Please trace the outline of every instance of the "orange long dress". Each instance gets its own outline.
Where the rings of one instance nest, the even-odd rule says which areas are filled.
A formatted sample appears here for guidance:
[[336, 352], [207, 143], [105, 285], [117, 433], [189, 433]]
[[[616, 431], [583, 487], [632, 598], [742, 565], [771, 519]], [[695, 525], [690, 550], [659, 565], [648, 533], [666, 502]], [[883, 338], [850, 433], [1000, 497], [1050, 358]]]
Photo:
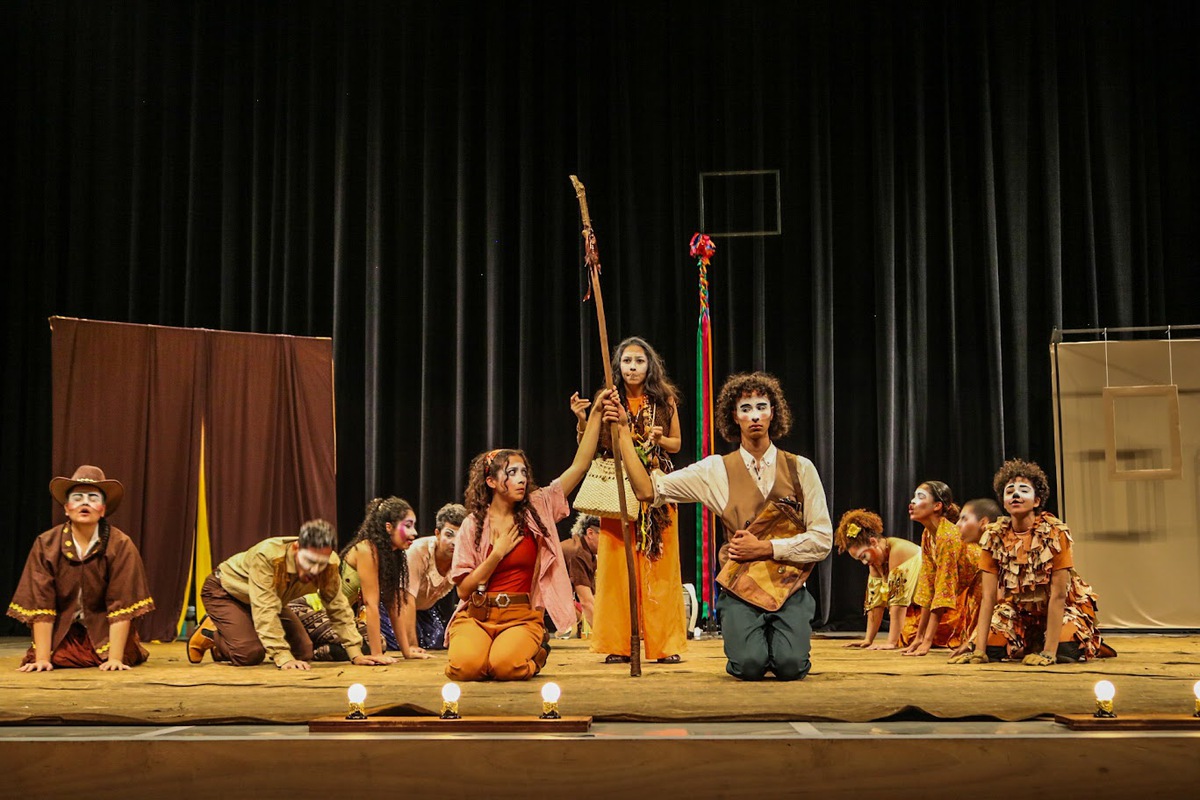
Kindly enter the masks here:
[[[634, 559], [640, 611], [639, 624], [645, 659], [655, 660], [682, 653], [686, 649], [687, 639], [681, 572], [677, 511], [670, 507], [670, 523], [662, 532], [662, 551], [659, 558], [652, 560], [635, 547]], [[593, 652], [629, 656], [630, 652], [630, 615], [627, 565], [619, 520], [603, 518], [597, 549], [596, 585], [591, 648]], [[637, 414], [645, 398], [629, 398], [632, 413]], [[637, 524], [630, 521], [631, 530]]]

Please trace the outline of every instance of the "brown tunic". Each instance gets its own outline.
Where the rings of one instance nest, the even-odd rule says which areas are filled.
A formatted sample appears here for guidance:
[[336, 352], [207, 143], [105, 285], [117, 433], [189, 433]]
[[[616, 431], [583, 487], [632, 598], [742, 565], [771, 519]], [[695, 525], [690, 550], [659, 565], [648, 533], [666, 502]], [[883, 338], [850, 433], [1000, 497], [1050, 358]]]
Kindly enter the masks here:
[[13, 599], [8, 608], [8, 615], [31, 626], [36, 622], [53, 621], [52, 650], [58, 650], [76, 620], [83, 626], [97, 655], [105, 656], [109, 645], [109, 625], [114, 622], [136, 619], [154, 609], [139, 551], [127, 534], [111, 526], [107, 546], [96, 545], [81, 562], [68, 523], [43, 532], [34, 542]]

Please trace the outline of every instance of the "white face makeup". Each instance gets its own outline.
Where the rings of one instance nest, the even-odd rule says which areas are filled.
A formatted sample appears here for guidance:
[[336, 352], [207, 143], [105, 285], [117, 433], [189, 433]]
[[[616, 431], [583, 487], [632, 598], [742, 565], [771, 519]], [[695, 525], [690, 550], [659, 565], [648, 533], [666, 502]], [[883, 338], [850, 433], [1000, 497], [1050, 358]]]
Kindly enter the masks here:
[[645, 380], [648, 369], [648, 358], [643, 348], [638, 345], [628, 345], [622, 352], [619, 364], [621, 376], [626, 386], [642, 384]]
[[518, 502], [524, 497], [528, 478], [528, 469], [523, 459], [518, 456], [512, 456], [500, 473], [488, 479], [494, 491], [514, 502]]
[[864, 565], [869, 566], [875, 565], [881, 562], [881, 548], [877, 544], [872, 544], [868, 542], [854, 544], [846, 549], [850, 556]]
[[460, 527], [447, 522], [436, 534], [436, 542], [435, 547], [438, 553], [444, 557], [448, 557], [453, 555], [456, 543], [456, 538]]
[[916, 489], [908, 507], [910, 518], [914, 520], [924, 520], [936, 511], [935, 505], [939, 502], [927, 486], [923, 484]]
[[758, 437], [767, 433], [773, 416], [771, 404], [768, 398], [763, 395], [755, 394], [740, 398], [735, 405], [735, 414], [736, 420], [744, 436]]
[[327, 553], [302, 548], [297, 550], [296, 557], [297, 566], [305, 573], [310, 575], [314, 575], [324, 570], [330, 561], [331, 553]]
[[76, 487], [67, 496], [64, 508], [66, 515], [71, 522], [77, 525], [85, 525], [97, 523], [106, 511], [105, 496], [100, 490], [81, 487]]
[[404, 519], [397, 523], [387, 523], [387, 528], [390, 533], [393, 546], [400, 549], [406, 549], [417, 536], [415, 513], [410, 512]]
[[1004, 506], [1012, 515], [1031, 511], [1038, 506], [1036, 491], [1031, 483], [1023, 477], [1016, 477], [1004, 487]]

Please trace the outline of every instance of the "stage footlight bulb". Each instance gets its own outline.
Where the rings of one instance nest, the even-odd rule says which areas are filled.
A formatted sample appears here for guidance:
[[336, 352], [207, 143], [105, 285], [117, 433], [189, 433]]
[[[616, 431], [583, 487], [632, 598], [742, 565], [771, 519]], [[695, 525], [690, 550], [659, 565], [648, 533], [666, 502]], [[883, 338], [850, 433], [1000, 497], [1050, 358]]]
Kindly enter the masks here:
[[365, 686], [359, 683], [354, 683], [348, 689], [347, 694], [349, 706], [349, 712], [345, 719], [367, 719], [364, 704], [367, 695], [367, 691]]
[[1193, 687], [1193, 691], [1195, 699], [1195, 712], [1193, 716], [1200, 717], [1200, 681], [1197, 681]]
[[456, 683], [447, 683], [442, 688], [442, 700], [443, 698], [442, 711], [440, 717], [443, 719], [460, 719], [458, 702], [461, 695], [461, 689]]
[[561, 688], [556, 684], [551, 682], [544, 685], [541, 690], [541, 694], [543, 702], [542, 714], [539, 716], [543, 719], [559, 719], [561, 716], [558, 710], [558, 704], [561, 694]]
[[1110, 681], [1102, 680], [1097, 683], [1094, 688], [1096, 700], [1096, 711], [1094, 716], [1111, 718], [1116, 716], [1114, 711], [1113, 700], [1115, 696], [1115, 687]]

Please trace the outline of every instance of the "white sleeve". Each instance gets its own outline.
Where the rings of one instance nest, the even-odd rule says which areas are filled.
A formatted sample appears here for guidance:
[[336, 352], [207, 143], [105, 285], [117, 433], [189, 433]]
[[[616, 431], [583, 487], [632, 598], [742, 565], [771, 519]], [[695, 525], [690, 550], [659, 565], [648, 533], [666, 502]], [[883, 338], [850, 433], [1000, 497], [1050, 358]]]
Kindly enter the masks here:
[[796, 563], [812, 563], [824, 560], [832, 549], [832, 527], [828, 511], [826, 498], [822, 483], [815, 467], [807, 458], [797, 456], [797, 470], [804, 497], [805, 532], [796, 536], [772, 540], [775, 560]]
[[718, 515], [723, 511], [728, 502], [729, 494], [728, 476], [721, 455], [712, 455], [698, 462], [668, 474], [655, 470], [652, 475], [655, 492], [654, 506], [660, 506], [667, 503], [700, 503]]

